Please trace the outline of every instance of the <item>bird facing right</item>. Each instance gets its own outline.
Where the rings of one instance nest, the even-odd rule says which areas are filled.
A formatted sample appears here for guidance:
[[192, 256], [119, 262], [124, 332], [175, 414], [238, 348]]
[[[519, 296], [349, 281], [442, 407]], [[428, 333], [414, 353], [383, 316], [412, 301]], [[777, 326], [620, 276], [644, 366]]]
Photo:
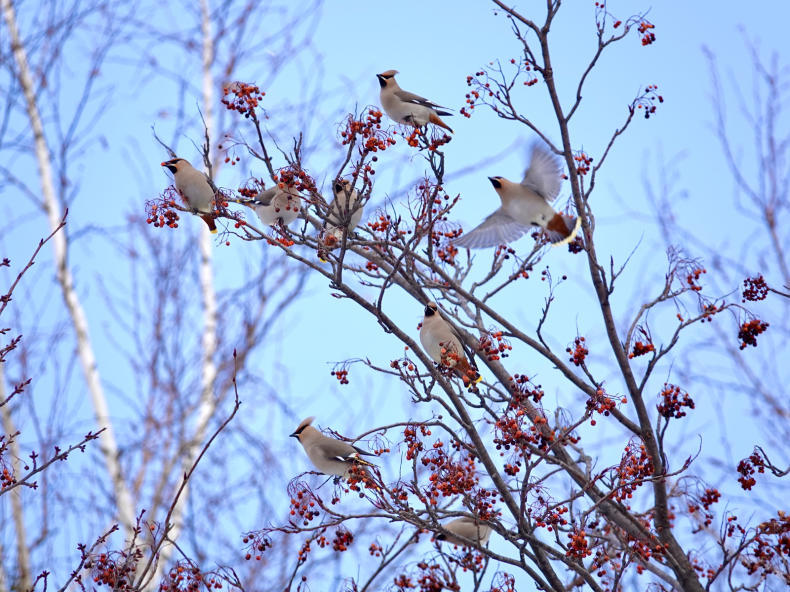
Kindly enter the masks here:
[[485, 248], [516, 241], [534, 226], [542, 227], [550, 242], [557, 244], [567, 243], [573, 240], [580, 225], [580, 219], [563, 215], [555, 211], [550, 204], [559, 194], [563, 176], [559, 158], [552, 154], [544, 143], [537, 141], [532, 146], [530, 163], [521, 182], [516, 183], [499, 176], [489, 178], [501, 201], [501, 206], [491, 214], [477, 227], [453, 241], [455, 246], [470, 248]]

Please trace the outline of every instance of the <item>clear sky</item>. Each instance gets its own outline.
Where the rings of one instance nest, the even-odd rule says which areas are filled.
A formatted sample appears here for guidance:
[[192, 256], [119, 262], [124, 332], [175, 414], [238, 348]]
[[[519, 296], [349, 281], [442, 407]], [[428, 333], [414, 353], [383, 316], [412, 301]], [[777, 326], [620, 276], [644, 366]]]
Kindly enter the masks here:
[[[665, 272], [664, 244], [650, 213], [643, 179], [655, 177], [659, 162], [676, 159], [677, 215], [698, 233], [698, 240], [726, 251], [738, 247], [742, 223], [732, 206], [732, 182], [714, 134], [710, 71], [702, 47], [708, 47], [719, 63], [730, 113], [736, 113], [737, 89], [748, 91], [753, 70], [747, 42], [755, 43], [764, 57], [777, 50], [786, 60], [786, 24], [790, 9], [786, 0], [751, 5], [732, 2], [608, 2], [610, 12], [624, 19], [640, 9], [655, 26], [656, 43], [643, 48], [635, 34], [606, 53], [585, 88], [583, 105], [571, 130], [574, 147], [598, 156], [613, 130], [625, 120], [627, 106], [644, 85], [655, 83], [665, 100], [651, 120], [637, 119], [613, 151], [593, 197], [599, 252], [621, 264], [635, 248], [637, 253], [615, 297], [624, 322]], [[492, 61], [517, 57], [520, 49], [503, 16], [482, 0], [375, 2], [359, 0], [328, 0], [317, 15], [304, 15], [318, 21], [307, 56], [320, 54], [320, 62], [301, 57], [266, 87], [266, 106], [271, 120], [286, 119], [294, 128], [276, 127], [277, 139], [288, 146], [288, 136], [304, 130], [308, 144], [318, 143], [321, 149], [307, 155], [306, 166], [318, 181], [333, 178], [342, 150], [336, 138], [341, 113], [379, 103], [376, 73], [395, 67], [401, 86], [456, 110], [464, 105], [466, 77]], [[139, 65], [121, 48], [104, 67], [98, 88], [108, 91], [101, 115], [85, 130], [87, 144], [74, 166], [76, 195], [68, 223], [75, 240], [71, 257], [80, 295], [85, 298], [101, 371], [117, 386], [134, 379], [109, 335], [117, 321], [105, 304], [102, 284], [122, 290], [130, 281], [126, 267], [118, 264], [109, 248], [130, 214], [143, 215], [143, 204], [171, 182], [159, 164], [166, 156], [150, 134], [152, 124], [165, 139], [170, 139], [179, 90]], [[356, 366], [351, 369], [351, 385], [341, 386], [328, 374], [334, 362], [364, 356], [384, 366], [403, 352], [396, 340], [381, 334], [375, 321], [348, 302], [331, 298], [325, 281], [315, 277], [299, 303], [274, 330], [273, 342], [251, 366], [290, 402], [283, 414], [247, 408], [248, 429], [269, 431], [274, 452], [291, 459], [294, 473], [310, 468], [295, 440], [286, 437], [303, 416], [316, 415], [318, 424], [349, 435], [414, 414], [399, 384]], [[529, 129], [501, 120], [483, 106], [469, 120], [457, 114], [450, 122], [456, 132], [447, 149], [447, 192], [462, 198], [454, 214], [469, 229], [496, 207], [496, 197], [486, 176], [498, 175], [519, 179], [526, 163], [524, 145], [533, 138]], [[582, 258], [554, 248], [544, 260], [556, 277], [566, 273], [570, 279], [554, 306], [565, 312], [552, 318], [548, 328], [561, 352], [577, 333], [601, 338], [600, 313], [590, 305], [589, 274]], [[568, 0], [554, 26], [554, 71], [566, 105], [594, 47], [594, 2]], [[1, 253], [19, 265], [45, 231], [44, 216], [12, 186], [0, 187], [0, 209], [13, 227], [0, 237]], [[403, 190], [424, 172], [424, 163], [401, 143], [383, 155], [374, 194], [377, 201], [403, 202]], [[244, 284], [243, 269], [266, 244], [235, 241], [215, 247], [219, 288]], [[546, 286], [532, 279], [507, 291], [496, 303], [530, 329], [537, 322]], [[536, 375], [547, 391], [547, 404], [575, 405], [580, 401], [544, 362], [528, 351], [517, 349], [511, 357]], [[543, 84], [519, 92], [521, 105], [550, 138], [559, 139]], [[49, 307], [61, 296], [46, 279], [38, 281], [47, 288], [28, 296], [40, 313], [25, 334], [47, 334], [60, 324]], [[393, 295], [389, 312], [416, 338], [423, 307], [401, 295]], [[760, 434], [755, 426], [727, 427], [736, 458], [746, 455]], [[320, 111], [300, 119], [291, 106], [319, 86], [330, 92]], [[702, 404], [687, 430], [696, 451], [696, 435], [719, 423], [714, 406]], [[242, 65], [238, 78], [256, 82], [279, 50], [275, 47]], [[179, 142], [179, 154], [197, 164], [198, 129]], [[73, 409], [84, 422], [74, 432], [90, 429], [92, 413], [75, 389]], [[217, 184], [235, 188], [244, 181], [237, 168], [224, 167]], [[744, 155], [753, 141], [746, 128], [733, 118], [733, 137], [742, 137]], [[194, 70], [196, 83], [186, 91], [199, 97], [198, 57], [175, 66]], [[496, 162], [487, 162], [467, 175], [459, 172], [513, 146]], [[178, 232], [193, 232], [202, 222], [184, 217]], [[188, 118], [196, 118], [195, 99], [183, 101]], [[743, 174], [754, 175], [756, 164], [743, 156]], [[516, 2], [525, 15], [543, 2]], [[672, 374], [669, 364], [656, 375], [656, 386]], [[75, 104], [66, 81], [63, 110]], [[18, 168], [33, 178], [31, 163], [20, 158]], [[532, 238], [516, 242], [517, 251], [530, 251]], [[47, 277], [47, 254], [34, 272]], [[159, 63], [170, 65], [170, 56], [163, 50]], [[705, 329], [698, 329], [694, 339], [706, 340]], [[718, 442], [718, 433], [709, 431], [709, 443]], [[490, 254], [476, 254], [483, 266]], [[560, 199], [570, 194], [566, 183]]]

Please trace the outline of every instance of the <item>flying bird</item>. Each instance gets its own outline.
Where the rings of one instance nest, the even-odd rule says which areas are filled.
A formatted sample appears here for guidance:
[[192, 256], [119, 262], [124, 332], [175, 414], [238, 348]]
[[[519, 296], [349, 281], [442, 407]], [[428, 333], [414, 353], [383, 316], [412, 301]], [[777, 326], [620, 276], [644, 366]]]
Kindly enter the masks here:
[[477, 227], [453, 241], [455, 246], [470, 248], [485, 248], [508, 243], [516, 240], [529, 231], [532, 226], [539, 226], [543, 228], [550, 242], [556, 245], [567, 243], [573, 240], [580, 226], [580, 219], [563, 215], [555, 211], [550, 204], [559, 194], [563, 177], [559, 159], [549, 151], [548, 147], [541, 142], [535, 142], [532, 147], [530, 163], [521, 182], [516, 183], [499, 176], [489, 178], [501, 201], [501, 206], [490, 215]]
[[278, 186], [260, 191], [252, 201], [241, 202], [253, 209], [263, 224], [267, 226], [281, 224], [286, 227], [298, 217], [301, 207], [301, 197], [287, 186], [283, 189]]
[[436, 303], [430, 302], [425, 305], [424, 317], [420, 331], [420, 340], [423, 348], [434, 361], [446, 367], [452, 368], [463, 381], [465, 386], [469, 387], [480, 381], [481, 377], [467, 359], [461, 341], [451, 324], [443, 318]]
[[343, 477], [348, 477], [353, 466], [376, 466], [361, 458], [360, 455], [374, 456], [374, 455], [344, 441], [325, 436], [311, 425], [315, 417], [308, 417], [302, 421], [294, 432], [289, 436], [297, 438], [304, 448], [305, 452], [312, 463], [319, 471], [325, 474]]
[[166, 162], [162, 162], [161, 166], [166, 167], [173, 175], [176, 189], [190, 208], [195, 211], [208, 226], [211, 233], [217, 233], [215, 218], [212, 214], [215, 194], [204, 173], [196, 169], [187, 161], [181, 158], [174, 158]]
[[459, 546], [470, 546], [468, 541], [475, 542], [481, 546], [485, 546], [488, 542], [493, 529], [488, 525], [480, 522], [469, 516], [463, 516], [442, 525], [445, 530], [449, 531], [449, 535], [442, 533], [435, 536], [436, 540], [446, 541]]
[[447, 109], [411, 92], [402, 90], [395, 79], [396, 70], [389, 70], [377, 75], [380, 86], [380, 100], [384, 110], [390, 118], [399, 123], [407, 124], [419, 128], [431, 123], [454, 133], [452, 129], [440, 119], [439, 115], [448, 116], [453, 115]]

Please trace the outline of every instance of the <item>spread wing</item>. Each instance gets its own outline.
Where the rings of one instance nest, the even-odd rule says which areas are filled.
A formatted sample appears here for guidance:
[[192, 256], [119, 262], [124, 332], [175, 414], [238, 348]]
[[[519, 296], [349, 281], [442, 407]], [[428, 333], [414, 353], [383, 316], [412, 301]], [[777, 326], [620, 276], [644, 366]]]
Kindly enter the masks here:
[[522, 184], [537, 193], [548, 202], [553, 201], [559, 194], [562, 182], [562, 171], [560, 159], [549, 150], [545, 143], [537, 140], [532, 147], [530, 163], [525, 173]]
[[[425, 98], [410, 92], [402, 90], [395, 90], [394, 95], [404, 102], [421, 105], [433, 109], [448, 109], [443, 107], [432, 102]], [[446, 115], [450, 114], [445, 112], [439, 114]]]
[[485, 219], [482, 223], [471, 231], [454, 240], [453, 244], [457, 247], [463, 247], [472, 249], [492, 247], [513, 242], [529, 231], [530, 227], [522, 224], [512, 218], [499, 208]]

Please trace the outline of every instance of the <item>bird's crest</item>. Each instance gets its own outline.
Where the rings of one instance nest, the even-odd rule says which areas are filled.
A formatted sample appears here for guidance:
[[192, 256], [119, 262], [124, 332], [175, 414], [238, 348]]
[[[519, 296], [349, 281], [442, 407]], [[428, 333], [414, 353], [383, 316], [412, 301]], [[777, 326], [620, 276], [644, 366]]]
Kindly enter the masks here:
[[294, 434], [298, 434], [302, 432], [307, 426], [311, 425], [315, 418], [314, 416], [310, 416], [302, 421], [299, 425], [294, 432]]

